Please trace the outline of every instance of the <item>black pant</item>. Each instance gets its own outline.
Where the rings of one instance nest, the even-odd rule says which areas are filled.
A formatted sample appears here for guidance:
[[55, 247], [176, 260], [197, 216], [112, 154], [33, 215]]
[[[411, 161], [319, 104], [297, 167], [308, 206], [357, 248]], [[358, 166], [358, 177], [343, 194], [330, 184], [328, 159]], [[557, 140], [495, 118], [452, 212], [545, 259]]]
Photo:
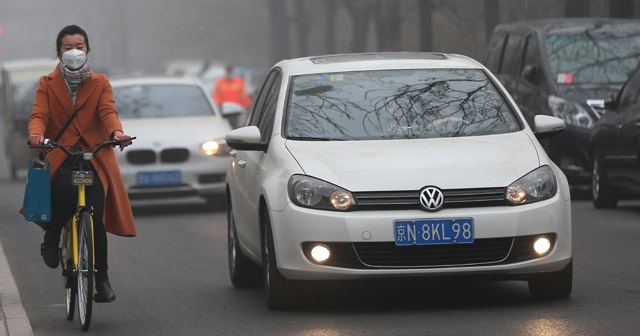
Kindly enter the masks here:
[[[77, 209], [77, 199], [78, 194], [77, 187], [71, 184], [71, 171], [73, 170], [67, 161], [56, 171], [51, 181], [52, 191], [52, 215], [51, 220], [47, 225], [47, 233], [54, 234], [59, 238], [62, 229], [68, 220]], [[94, 185], [86, 187], [85, 191], [86, 195], [86, 207], [93, 208], [94, 230], [94, 235], [95, 267], [97, 271], [105, 271], [108, 269], [107, 256], [107, 237], [103, 222], [104, 194], [104, 189], [96, 173], [94, 171]]]

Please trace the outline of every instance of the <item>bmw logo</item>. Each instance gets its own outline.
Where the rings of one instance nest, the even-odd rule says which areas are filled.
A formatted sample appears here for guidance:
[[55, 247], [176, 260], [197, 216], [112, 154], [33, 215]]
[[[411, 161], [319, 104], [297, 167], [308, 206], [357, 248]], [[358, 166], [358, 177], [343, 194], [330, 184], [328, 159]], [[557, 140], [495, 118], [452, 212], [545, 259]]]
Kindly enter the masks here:
[[428, 211], [433, 212], [437, 211], [441, 209], [444, 203], [444, 196], [442, 191], [438, 187], [432, 186], [428, 186], [421, 189], [419, 199], [421, 205], [424, 210]]

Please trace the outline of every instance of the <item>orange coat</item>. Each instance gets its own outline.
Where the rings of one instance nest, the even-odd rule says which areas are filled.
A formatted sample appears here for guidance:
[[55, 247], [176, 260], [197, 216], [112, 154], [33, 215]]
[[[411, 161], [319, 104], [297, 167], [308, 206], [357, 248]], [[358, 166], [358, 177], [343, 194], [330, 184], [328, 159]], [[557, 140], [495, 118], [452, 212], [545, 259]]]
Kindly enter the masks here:
[[[123, 131], [115, 105], [111, 84], [105, 75], [92, 72], [90, 76], [83, 84], [78, 92], [74, 106], [68, 89], [60, 69], [56, 67], [54, 71], [48, 75], [40, 78], [28, 127], [29, 134], [42, 134], [45, 138], [53, 140], [74, 112], [74, 108], [79, 110], [73, 121], [57, 142], [67, 145], [79, 144], [91, 148], [104, 141], [109, 141], [112, 133], [118, 130]], [[102, 149], [91, 162], [95, 169], [104, 188], [105, 198], [103, 221], [106, 231], [120, 236], [133, 236], [137, 235], [133, 215], [128, 196], [119, 168], [113, 148], [109, 146]], [[48, 153], [47, 158], [50, 162], [52, 176], [67, 157], [61, 149], [57, 148]], [[45, 223], [37, 223], [44, 227]]]

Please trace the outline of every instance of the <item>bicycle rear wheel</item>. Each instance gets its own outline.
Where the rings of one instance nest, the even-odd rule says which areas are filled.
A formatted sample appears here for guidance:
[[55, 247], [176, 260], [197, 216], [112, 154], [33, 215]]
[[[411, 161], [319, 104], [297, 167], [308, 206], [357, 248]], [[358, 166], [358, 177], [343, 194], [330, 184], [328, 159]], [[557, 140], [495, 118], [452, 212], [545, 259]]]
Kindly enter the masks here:
[[73, 261], [73, 239], [71, 235], [70, 221], [65, 228], [62, 241], [61, 261], [63, 281], [65, 288], [67, 320], [73, 320], [75, 311], [76, 295], [76, 282], [75, 271]]
[[93, 237], [91, 216], [89, 212], [84, 211], [80, 214], [78, 226], [78, 236], [79, 260], [77, 278], [77, 288], [78, 310], [81, 329], [85, 331], [89, 329], [91, 321], [94, 281], [94, 274]]

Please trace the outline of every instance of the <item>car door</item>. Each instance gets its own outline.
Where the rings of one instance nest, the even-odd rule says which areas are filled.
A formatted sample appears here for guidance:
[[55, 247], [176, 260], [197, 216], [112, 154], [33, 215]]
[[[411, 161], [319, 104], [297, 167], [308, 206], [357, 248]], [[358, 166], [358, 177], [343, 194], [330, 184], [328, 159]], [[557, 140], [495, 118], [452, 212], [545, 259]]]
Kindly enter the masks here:
[[634, 122], [634, 116], [637, 117], [640, 106], [638, 98], [640, 87], [640, 72], [631, 76], [618, 95], [615, 106], [603, 114], [596, 127], [595, 134], [595, 141], [596, 151], [602, 160], [603, 169], [607, 172], [610, 182], [614, 185], [625, 188], [629, 187], [629, 182], [635, 178], [631, 177], [638, 174], [632, 172], [633, 167], [637, 166], [638, 146], [637, 129]]
[[[233, 177], [236, 189], [232, 198], [237, 227], [237, 234], [250, 250], [257, 254], [260, 250], [260, 233], [259, 210], [262, 186], [264, 182], [263, 177], [268, 175], [269, 163], [267, 155], [268, 151], [248, 151], [236, 150], [234, 162]], [[280, 70], [273, 70], [266, 79], [257, 97], [248, 125], [258, 127], [261, 133], [261, 142], [268, 143], [271, 137], [276, 110], [281, 78]]]
[[629, 80], [629, 88], [635, 93], [630, 104], [619, 111], [618, 122], [616, 128], [619, 140], [618, 144], [619, 154], [621, 158], [619, 170], [621, 183], [626, 183], [628, 187], [636, 190], [640, 190], [640, 72], [636, 72]]

